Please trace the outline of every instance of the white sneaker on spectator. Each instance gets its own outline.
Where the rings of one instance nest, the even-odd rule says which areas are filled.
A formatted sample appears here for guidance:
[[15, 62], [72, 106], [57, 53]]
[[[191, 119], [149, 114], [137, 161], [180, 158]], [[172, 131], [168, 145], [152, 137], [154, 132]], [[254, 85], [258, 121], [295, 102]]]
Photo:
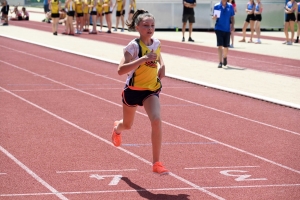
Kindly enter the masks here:
[[255, 44], [261, 44], [261, 40], [259, 39], [258, 38], [255, 42]]

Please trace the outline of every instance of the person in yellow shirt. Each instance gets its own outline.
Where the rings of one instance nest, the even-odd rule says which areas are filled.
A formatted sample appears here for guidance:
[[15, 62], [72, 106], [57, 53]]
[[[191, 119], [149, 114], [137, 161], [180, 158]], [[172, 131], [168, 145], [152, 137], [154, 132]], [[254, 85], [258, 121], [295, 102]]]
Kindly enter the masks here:
[[74, 35], [74, 28], [73, 24], [75, 13], [75, 4], [73, 0], [67, 0], [65, 4], [65, 9], [67, 13], [67, 20], [66, 25], [67, 25], [65, 34]]
[[135, 13], [136, 9], [136, 1], [134, 0], [129, 0], [130, 2], [129, 7], [128, 22], [129, 23], [131, 23], [132, 18], [134, 13]]
[[97, 24], [96, 25], [97, 21], [97, 0], [92, 0], [91, 3], [90, 7], [89, 5], [90, 9], [90, 14], [92, 17], [93, 28], [92, 31], [89, 32], [89, 34], [97, 34], [97, 32], [96, 28]]
[[90, 31], [89, 30], [90, 20], [90, 16], [89, 5], [91, 4], [91, 0], [84, 0], [83, 16], [83, 21], [84, 27], [83, 31], [86, 32]]
[[105, 13], [105, 18], [107, 23], [107, 27], [108, 29], [107, 33], [111, 33], [112, 23], [111, 17], [113, 5], [112, 7], [112, 0], [104, 0], [103, 9], [104, 15]]
[[100, 25], [100, 29], [99, 32], [102, 32], [103, 24], [103, 18], [104, 14], [103, 9], [103, 4], [104, 4], [103, 0], [98, 0], [97, 5], [97, 22], [99, 18]]
[[117, 7], [116, 14], [116, 25], [114, 31], [117, 31], [118, 29], [118, 27], [120, 19], [121, 19], [122, 27], [121, 32], [125, 31], [124, 30], [124, 26], [125, 22], [124, 20], [125, 12], [125, 2], [127, 1], [123, 0], [116, 0], [115, 5], [114, 3], [114, 8]]
[[57, 35], [57, 33], [59, 18], [60, 14], [59, 13], [60, 8], [60, 4], [59, 0], [51, 0], [49, 6], [50, 11], [51, 10], [52, 25], [52, 29], [53, 35]]
[[81, 0], [77, 0], [75, 1], [75, 5], [76, 21], [76, 29], [75, 33], [77, 34], [81, 34], [83, 30], [83, 12], [84, 2]]
[[125, 86], [122, 94], [123, 108], [123, 119], [115, 121], [112, 133], [112, 143], [118, 148], [121, 144], [121, 132], [127, 130], [131, 129], [136, 111], [138, 106], [143, 106], [150, 120], [152, 129], [151, 133], [153, 162], [152, 171], [160, 175], [168, 174], [169, 172], [160, 161], [160, 156], [162, 140], [162, 123], [160, 111], [160, 107], [159, 94], [162, 87], [161, 80], [165, 75], [165, 67], [160, 50], [162, 48], [159, 40], [152, 37], [155, 31], [155, 21], [153, 15], [143, 10], [137, 10], [134, 14], [131, 23], [126, 23], [129, 30], [136, 30], [139, 34], [139, 38], [132, 40], [124, 49], [124, 55], [118, 67], [118, 74], [121, 75], [128, 74]]

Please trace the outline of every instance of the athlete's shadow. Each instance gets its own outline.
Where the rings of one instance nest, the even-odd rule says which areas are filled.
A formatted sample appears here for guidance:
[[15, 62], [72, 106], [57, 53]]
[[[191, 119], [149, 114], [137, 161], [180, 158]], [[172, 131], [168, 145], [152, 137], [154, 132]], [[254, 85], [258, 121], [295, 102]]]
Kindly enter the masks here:
[[154, 194], [138, 185], [132, 182], [129, 178], [125, 177], [122, 177], [122, 180], [127, 183], [130, 187], [134, 189], [138, 192], [140, 196], [146, 199], [151, 200], [189, 200], [189, 195], [185, 194], [172, 195], [164, 194]]

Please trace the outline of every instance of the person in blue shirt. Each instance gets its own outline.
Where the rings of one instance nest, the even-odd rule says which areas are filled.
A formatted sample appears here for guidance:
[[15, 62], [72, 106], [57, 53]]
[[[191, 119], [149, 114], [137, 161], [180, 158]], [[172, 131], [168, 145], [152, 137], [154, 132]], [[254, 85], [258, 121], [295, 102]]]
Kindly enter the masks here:
[[[234, 9], [231, 3], [227, 2], [227, 0], [221, 0], [221, 2], [215, 4], [214, 9], [214, 13], [212, 19], [216, 21], [215, 26], [215, 30], [217, 41], [218, 51], [219, 63], [218, 67], [222, 69], [222, 65], [226, 66], [227, 64], [227, 59], [228, 49], [230, 42], [230, 33], [232, 29], [234, 29], [235, 20], [234, 17], [235, 14]], [[223, 63], [222, 61], [223, 58]]]
[[45, 15], [45, 19], [42, 20], [42, 22], [46, 22], [50, 23], [50, 21], [47, 17], [47, 13], [50, 12], [49, 5], [49, 0], [44, 0], [43, 3], [44, 11]]

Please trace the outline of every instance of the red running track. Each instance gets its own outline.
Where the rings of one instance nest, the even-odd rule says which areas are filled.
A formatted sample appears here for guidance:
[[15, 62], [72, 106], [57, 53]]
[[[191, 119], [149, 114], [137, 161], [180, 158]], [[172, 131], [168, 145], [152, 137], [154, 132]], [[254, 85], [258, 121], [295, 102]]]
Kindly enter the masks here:
[[151, 173], [150, 125], [143, 109], [139, 108], [132, 131], [123, 132], [123, 144], [121, 148], [114, 147], [110, 141], [110, 137], [113, 121], [122, 117], [121, 100], [120, 96], [125, 80], [125, 76], [118, 76], [116, 72], [117, 65], [0, 37], [1, 53], [5, 51], [6, 55], [0, 62], [0, 97], [1, 101], [0, 118], [0, 137], [1, 163], [0, 167], [1, 199], [178, 199], [299, 199], [300, 175], [300, 141], [299, 110], [273, 104], [168, 78], [162, 79], [163, 89], [160, 97], [161, 101], [164, 136], [162, 148], [162, 160], [172, 173], [168, 176], [159, 177]]
[[[251, 69], [268, 72], [285, 75], [296, 77], [300, 77], [300, 71], [299, 60], [291, 59], [287, 58], [263, 55], [259, 54], [249, 53], [232, 50], [229, 54], [229, 65], [238, 66], [242, 68]], [[200, 45], [193, 45], [185, 43], [180, 42], [176, 42], [161, 40], [163, 47], [163, 52], [176, 55], [183, 56], [190, 58], [208, 61], [212, 62], [216, 62], [218, 56], [216, 48], [202, 46]], [[77, 37], [94, 40], [125, 46], [134, 36], [116, 33], [111, 34], [103, 33], [99, 33], [96, 35], [92, 35], [84, 32], [83, 34], [73, 36]], [[29, 21], [12, 21], [10, 24], [22, 27], [51, 32], [51, 24], [39, 22]], [[62, 33], [64, 30], [64, 26], [59, 26], [59, 33]], [[69, 36], [59, 34], [60, 36], [71, 37]], [[268, 39], [276, 39], [272, 37], [268, 37]], [[204, 38], [201, 38], [202, 41]]]

